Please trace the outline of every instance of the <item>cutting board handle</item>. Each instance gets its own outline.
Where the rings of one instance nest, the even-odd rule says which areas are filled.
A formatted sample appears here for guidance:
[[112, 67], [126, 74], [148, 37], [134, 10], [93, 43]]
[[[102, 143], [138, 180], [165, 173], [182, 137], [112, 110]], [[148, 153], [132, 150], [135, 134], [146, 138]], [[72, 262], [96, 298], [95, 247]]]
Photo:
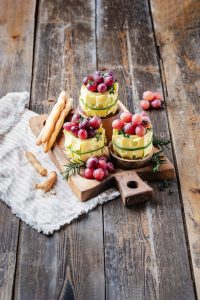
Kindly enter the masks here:
[[152, 200], [153, 196], [153, 189], [144, 182], [137, 174], [134, 170], [129, 170], [131, 171], [124, 171], [117, 173], [114, 175], [116, 182], [116, 183], [121, 194], [122, 198], [123, 201], [126, 206], [131, 206], [135, 204]]

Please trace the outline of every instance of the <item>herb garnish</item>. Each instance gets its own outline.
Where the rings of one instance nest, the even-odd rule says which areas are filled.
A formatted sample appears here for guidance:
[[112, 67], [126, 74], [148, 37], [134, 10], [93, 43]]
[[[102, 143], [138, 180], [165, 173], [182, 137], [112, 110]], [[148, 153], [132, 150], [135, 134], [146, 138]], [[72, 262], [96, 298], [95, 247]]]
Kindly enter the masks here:
[[86, 163], [85, 162], [81, 160], [76, 160], [75, 159], [71, 160], [67, 165], [64, 165], [65, 169], [62, 173], [63, 177], [63, 179], [64, 179], [68, 180], [71, 175], [81, 174], [80, 173], [81, 169], [85, 168], [86, 167]]

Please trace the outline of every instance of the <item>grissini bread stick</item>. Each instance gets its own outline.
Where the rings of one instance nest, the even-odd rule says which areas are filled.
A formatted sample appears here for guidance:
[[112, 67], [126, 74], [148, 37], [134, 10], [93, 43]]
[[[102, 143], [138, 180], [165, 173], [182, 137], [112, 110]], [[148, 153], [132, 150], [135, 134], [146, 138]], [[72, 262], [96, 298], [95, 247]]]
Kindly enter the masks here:
[[40, 184], [36, 184], [35, 187], [37, 189], [41, 189], [45, 192], [49, 191], [54, 185], [56, 183], [57, 179], [57, 173], [54, 171], [52, 171], [49, 176], [44, 182]]
[[47, 143], [44, 144], [44, 151], [45, 153], [49, 151], [52, 147], [63, 125], [65, 117], [67, 116], [72, 107], [72, 102], [73, 102], [72, 98], [68, 98], [65, 107], [61, 113], [59, 118], [56, 123], [54, 130], [51, 135], [50, 138]]
[[27, 159], [32, 165], [35, 169], [40, 175], [45, 176], [47, 175], [47, 169], [44, 168], [36, 158], [33, 153], [29, 152], [26, 152], [26, 157]]
[[42, 138], [44, 130], [44, 126], [41, 131], [40, 132], [40, 133], [37, 138], [36, 141], [36, 145], [39, 146], [42, 144]]
[[54, 129], [56, 123], [61, 113], [61, 112], [65, 106], [66, 102], [66, 100], [67, 96], [65, 91], [62, 91], [59, 96], [57, 103], [54, 106], [46, 121], [44, 128], [44, 130], [42, 136], [42, 143], [46, 143], [49, 139]]

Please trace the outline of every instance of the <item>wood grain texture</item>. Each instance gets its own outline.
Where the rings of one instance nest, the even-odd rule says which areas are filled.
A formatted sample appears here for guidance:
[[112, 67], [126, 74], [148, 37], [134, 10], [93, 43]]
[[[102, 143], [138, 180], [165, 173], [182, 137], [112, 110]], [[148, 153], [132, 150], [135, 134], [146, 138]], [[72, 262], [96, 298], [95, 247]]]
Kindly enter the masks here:
[[[33, 44], [34, 24], [35, 1], [24, 1], [26, 0], [10, 1], [1, 1], [0, 16], [0, 58], [1, 62], [0, 75], [0, 97], [9, 92], [30, 90], [32, 67]], [[19, 228], [19, 221], [12, 213], [10, 209], [0, 201], [0, 273], [0, 299], [4, 299], [8, 300], [12, 298], [12, 294], [15, 272], [17, 248]]]
[[[42, 299], [104, 299], [105, 290], [104, 273], [104, 261], [102, 215], [102, 207], [98, 207], [88, 215], [84, 216], [50, 237], [44, 236], [22, 223], [19, 246], [20, 250], [18, 260], [15, 287], [15, 298], [21, 300]], [[93, 1], [48, 1], [39, 1], [36, 35], [36, 43], [34, 59], [34, 71], [31, 103], [30, 108], [38, 113], [49, 112], [54, 102], [47, 101], [55, 99], [63, 89], [69, 92], [77, 104], [78, 97], [82, 79], [89, 69], [96, 69], [95, 18], [95, 9]]]
[[[153, 184], [155, 195], [155, 201], [138, 207], [131, 210], [125, 209], [119, 201], [106, 204], [103, 209], [104, 217], [104, 239], [105, 255], [106, 289], [107, 299], [194, 299], [195, 297], [191, 276], [183, 224], [181, 208], [177, 184], [174, 180], [165, 192], [159, 191], [158, 186]], [[97, 44], [98, 68], [106, 67], [115, 71], [120, 85], [120, 98], [132, 112], [137, 107], [143, 91], [149, 89], [162, 91], [159, 68], [149, 10], [148, 2], [144, 0], [138, 1], [97, 1]], [[155, 133], [161, 137], [169, 138], [169, 132], [166, 113], [163, 109], [157, 112], [152, 111], [150, 115], [152, 119]], [[167, 155], [172, 159], [172, 152], [167, 150]]]
[[[157, 41], [160, 48], [163, 77], [166, 83], [166, 95], [165, 95], [170, 126], [173, 139], [181, 189], [187, 231], [194, 275], [196, 287], [197, 295], [200, 299], [200, 179], [199, 175], [200, 165], [199, 155], [200, 141], [200, 76], [200, 1], [192, 1], [188, 0], [180, 1], [162, 1], [152, 0], [151, 4]], [[172, 8], [177, 7], [177, 9]]]

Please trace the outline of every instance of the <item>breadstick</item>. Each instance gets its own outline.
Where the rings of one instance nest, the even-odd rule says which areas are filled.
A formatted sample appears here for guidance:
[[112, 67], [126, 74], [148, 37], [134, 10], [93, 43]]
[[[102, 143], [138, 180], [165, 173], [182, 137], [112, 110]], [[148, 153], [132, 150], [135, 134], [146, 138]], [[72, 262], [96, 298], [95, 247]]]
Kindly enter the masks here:
[[44, 144], [44, 151], [45, 153], [49, 151], [52, 147], [61, 129], [64, 122], [64, 120], [67, 115], [71, 109], [72, 107], [72, 98], [69, 98], [67, 102], [63, 111], [62, 111], [60, 116], [57, 122], [56, 123], [54, 130], [50, 138], [47, 143]]
[[42, 143], [46, 143], [49, 139], [54, 129], [56, 123], [66, 103], [66, 100], [67, 96], [65, 91], [62, 91], [59, 96], [57, 103], [56, 103], [47, 119], [45, 124], [44, 129], [42, 136]]
[[26, 152], [26, 157], [27, 159], [32, 165], [35, 169], [40, 175], [45, 176], [47, 175], [47, 169], [44, 168], [36, 158], [33, 153], [29, 152]]
[[41, 131], [40, 132], [40, 133], [37, 138], [36, 141], [36, 145], [39, 146], [42, 144], [42, 138], [44, 130], [44, 126]]
[[53, 186], [56, 182], [57, 178], [57, 173], [53, 171], [52, 171], [49, 176], [47, 180], [46, 179], [43, 183], [39, 184], [36, 184], [35, 187], [37, 189], [41, 189], [45, 192], [49, 191]]

